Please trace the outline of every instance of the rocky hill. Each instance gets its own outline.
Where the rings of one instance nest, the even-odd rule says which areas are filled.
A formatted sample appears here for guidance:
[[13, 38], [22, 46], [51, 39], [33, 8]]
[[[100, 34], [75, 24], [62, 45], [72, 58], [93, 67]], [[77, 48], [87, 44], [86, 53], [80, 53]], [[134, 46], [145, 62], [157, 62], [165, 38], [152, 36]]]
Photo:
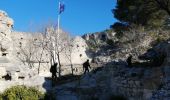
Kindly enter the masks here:
[[[83, 36], [87, 43], [91, 52], [92, 58], [93, 56], [94, 63], [100, 63], [104, 64], [102, 70], [96, 73], [101, 73], [96, 76], [93, 74], [95, 77], [101, 77], [99, 78], [95, 78], [96, 82], [88, 84], [95, 84], [93, 83], [99, 84], [95, 86], [99, 86], [101, 85], [104, 87], [95, 87], [98, 89], [106, 89], [102, 96], [101, 93], [98, 99], [101, 100], [104, 94], [106, 97], [104, 99], [108, 100], [107, 96], [108, 97], [114, 95], [119, 95], [124, 97], [130, 100], [168, 100], [170, 91], [169, 90], [169, 68], [170, 70], [169, 61], [169, 48], [170, 44], [169, 39], [170, 32], [162, 30], [142, 31], [138, 29], [134, 29], [129, 32], [125, 33], [122, 38], [118, 38], [114, 35], [110, 36], [108, 31], [104, 31], [106, 38], [94, 38], [103, 35], [103, 32], [94, 34], [87, 34]], [[130, 53], [133, 57], [133, 67], [128, 68], [126, 60]], [[100, 80], [106, 83], [102, 83], [98, 82]], [[88, 80], [93, 80], [93, 77]], [[109, 32], [113, 33], [112, 30]], [[106, 95], [107, 94], [111, 95]]]
[[[159, 43], [167, 40], [170, 38], [169, 33], [170, 35], [169, 31], [163, 30], [152, 30], [150, 31], [139, 28], [135, 28], [125, 32], [124, 31], [123, 36], [119, 37], [112, 29], [101, 32], [86, 34], [83, 36], [81, 36], [85, 39], [88, 46], [89, 56], [94, 56], [92, 57], [96, 59], [94, 60], [101, 60], [100, 57], [107, 58], [109, 59], [105, 61], [107, 62], [112, 59], [121, 59], [123, 60], [127, 58], [129, 54], [133, 55], [134, 61], [140, 61], [138, 57], [144, 53], [148, 50], [152, 48]], [[103, 62], [105, 62], [104, 60]]]

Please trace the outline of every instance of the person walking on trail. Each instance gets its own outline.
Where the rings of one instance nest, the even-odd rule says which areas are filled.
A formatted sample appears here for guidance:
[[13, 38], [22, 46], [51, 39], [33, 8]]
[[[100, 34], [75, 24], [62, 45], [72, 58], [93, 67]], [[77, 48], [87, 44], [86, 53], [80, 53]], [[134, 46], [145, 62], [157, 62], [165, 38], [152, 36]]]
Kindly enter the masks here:
[[132, 67], [132, 55], [129, 55], [129, 56], [126, 61], [128, 66], [128, 67]]
[[57, 71], [57, 63], [53, 63], [55, 64], [51, 66], [50, 71], [52, 74], [52, 79], [56, 79], [57, 77], [56, 73]]
[[87, 61], [83, 63], [83, 66], [84, 74], [86, 74], [86, 72], [89, 72], [89, 68], [91, 68], [89, 62], [89, 58]]

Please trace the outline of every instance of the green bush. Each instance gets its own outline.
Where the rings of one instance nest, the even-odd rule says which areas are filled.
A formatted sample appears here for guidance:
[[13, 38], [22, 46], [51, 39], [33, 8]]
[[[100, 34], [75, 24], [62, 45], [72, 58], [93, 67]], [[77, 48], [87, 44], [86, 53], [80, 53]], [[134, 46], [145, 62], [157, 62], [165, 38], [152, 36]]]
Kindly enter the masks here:
[[36, 89], [32, 87], [20, 86], [14, 86], [6, 90], [5, 91], [4, 93], [0, 94], [0, 100], [43, 100], [44, 98], [44, 94]]
[[157, 38], [155, 38], [157, 39], [151, 42], [151, 46], [153, 46], [153, 47], [157, 45], [162, 42], [166, 41], [165, 40], [159, 37]]

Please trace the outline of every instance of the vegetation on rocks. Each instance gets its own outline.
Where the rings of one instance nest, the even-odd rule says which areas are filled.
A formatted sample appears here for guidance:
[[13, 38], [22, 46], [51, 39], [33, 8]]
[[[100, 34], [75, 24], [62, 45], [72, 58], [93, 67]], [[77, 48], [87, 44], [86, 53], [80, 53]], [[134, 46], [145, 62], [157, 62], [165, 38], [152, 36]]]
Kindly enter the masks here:
[[44, 98], [44, 94], [36, 89], [37, 88], [22, 86], [14, 86], [10, 88], [6, 90], [5, 91], [5, 92], [0, 95], [0, 100], [43, 100]]

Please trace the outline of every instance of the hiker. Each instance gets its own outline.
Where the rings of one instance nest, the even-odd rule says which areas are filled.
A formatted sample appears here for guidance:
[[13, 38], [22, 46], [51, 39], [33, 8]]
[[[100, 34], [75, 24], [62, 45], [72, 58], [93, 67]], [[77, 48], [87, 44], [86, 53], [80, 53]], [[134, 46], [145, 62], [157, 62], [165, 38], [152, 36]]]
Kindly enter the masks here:
[[132, 55], [129, 55], [129, 56], [126, 61], [128, 66], [128, 67], [132, 67]]
[[55, 64], [51, 66], [50, 71], [52, 74], [52, 79], [56, 79], [57, 78], [56, 74], [57, 70], [57, 63], [53, 63]]
[[89, 68], [91, 68], [89, 62], [89, 58], [87, 61], [83, 63], [83, 67], [84, 73], [85, 75], [88, 70], [89, 73]]

